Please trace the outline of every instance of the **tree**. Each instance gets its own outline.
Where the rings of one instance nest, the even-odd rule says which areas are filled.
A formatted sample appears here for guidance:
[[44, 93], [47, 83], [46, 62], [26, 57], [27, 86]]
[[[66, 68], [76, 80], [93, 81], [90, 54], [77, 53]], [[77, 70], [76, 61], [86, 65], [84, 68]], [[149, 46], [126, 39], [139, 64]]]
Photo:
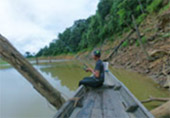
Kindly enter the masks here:
[[26, 58], [28, 58], [33, 57], [33, 56], [28, 50], [26, 53], [25, 51]]
[[59, 34], [57, 39], [50, 43], [49, 47], [45, 47], [41, 49], [40, 50], [36, 55], [37, 56], [50, 56], [62, 54], [72, 53], [76, 53], [82, 50], [87, 49], [92, 49], [106, 40], [106, 39], [111, 40], [118, 40], [114, 38], [120, 35], [124, 32], [129, 30], [133, 28], [133, 23], [131, 17], [132, 13], [135, 16], [137, 24], [143, 21], [145, 17], [147, 12], [144, 14], [142, 13], [148, 10], [150, 11], [154, 11], [160, 8], [156, 6], [160, 6], [162, 0], [108, 0], [100, 0], [99, 5], [98, 3], [98, 8], [95, 15], [88, 17], [90, 18], [78, 20], [74, 22], [73, 26], [72, 26], [68, 28], [63, 32]]

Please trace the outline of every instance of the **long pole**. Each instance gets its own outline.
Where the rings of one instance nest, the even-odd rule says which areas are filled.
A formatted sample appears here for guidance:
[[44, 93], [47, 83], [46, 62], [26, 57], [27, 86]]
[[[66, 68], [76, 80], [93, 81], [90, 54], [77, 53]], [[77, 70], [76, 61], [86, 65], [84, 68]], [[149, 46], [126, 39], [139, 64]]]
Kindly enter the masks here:
[[56, 108], [60, 108], [65, 101], [65, 99], [61, 96], [60, 92], [55, 89], [55, 88], [51, 86], [47, 80], [29, 63], [17, 50], [13, 47], [7, 39], [0, 34], [0, 55], [3, 59], [9, 63], [19, 72], [26, 78], [39, 93], [43, 96]]

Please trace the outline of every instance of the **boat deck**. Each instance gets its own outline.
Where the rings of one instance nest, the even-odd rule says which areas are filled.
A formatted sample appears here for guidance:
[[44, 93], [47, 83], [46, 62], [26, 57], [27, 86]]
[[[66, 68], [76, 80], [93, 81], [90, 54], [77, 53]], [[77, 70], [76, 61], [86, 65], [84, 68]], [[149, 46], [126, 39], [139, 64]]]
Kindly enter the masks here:
[[110, 72], [105, 72], [105, 82], [103, 86], [102, 87], [93, 89], [94, 88], [86, 88], [82, 86], [78, 89], [74, 97], [79, 97], [80, 99], [76, 105], [74, 101], [69, 101], [63, 105], [63, 106], [58, 112], [54, 118], [153, 118], [153, 117], [147, 109], [140, 103], [124, 85]]
[[121, 100], [122, 99], [119, 92], [109, 88], [100, 88], [98, 89], [92, 90], [85, 95], [83, 103], [83, 107], [81, 108], [79, 108], [73, 112], [72, 117], [73, 118], [111, 118], [118, 117], [125, 118], [129, 118], [129, 117], [128, 113], [124, 110], [125, 108], [122, 103]]

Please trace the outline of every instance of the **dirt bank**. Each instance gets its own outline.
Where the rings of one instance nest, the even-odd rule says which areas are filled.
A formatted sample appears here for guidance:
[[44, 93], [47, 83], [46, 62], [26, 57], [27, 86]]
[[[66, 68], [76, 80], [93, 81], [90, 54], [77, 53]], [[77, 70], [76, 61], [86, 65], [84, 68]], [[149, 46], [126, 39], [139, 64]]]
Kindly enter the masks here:
[[170, 73], [170, 10], [168, 10], [160, 15], [158, 14], [159, 15], [148, 16], [144, 22], [143, 22], [139, 28], [142, 35], [144, 46], [149, 55], [152, 59], [152, 61], [147, 60], [146, 56], [139, 46], [136, 45], [138, 44], [133, 43], [134, 41], [132, 40], [137, 40], [137, 37], [135, 32], [130, 38], [129, 43], [131, 45], [120, 49], [117, 55], [114, 56], [111, 60], [111, 64], [114, 66], [120, 66], [124, 68], [131, 69], [140, 73], [146, 74], [152, 77], [157, 82], [161, 85], [165, 87], [169, 87], [170, 85], [167, 85], [170, 78], [169, 79]]
[[[110, 64], [113, 66], [129, 69], [130, 69], [137, 72], [151, 76], [156, 82], [163, 86], [168, 88], [170, 86], [168, 82], [170, 78], [170, 9], [162, 13], [152, 15], [148, 15], [144, 22], [140, 25], [139, 29], [141, 34], [141, 38], [143, 42], [145, 48], [149, 55], [152, 59], [152, 61], [147, 60], [147, 58], [145, 54], [141, 49], [138, 43], [138, 39], [135, 32], [128, 38], [130, 39], [126, 41], [126, 46], [125, 44], [121, 46], [117, 52], [110, 60]], [[93, 50], [101, 48], [102, 50], [102, 59], [104, 59], [108, 57], [113, 51], [114, 47], [116, 47], [121, 41], [125, 39], [129, 32], [125, 32], [122, 36], [118, 37], [116, 41], [112, 42], [108, 41], [101, 47], [99, 46]], [[91, 52], [85, 52], [77, 55], [76, 58], [82, 59], [86, 59], [90, 57]]]

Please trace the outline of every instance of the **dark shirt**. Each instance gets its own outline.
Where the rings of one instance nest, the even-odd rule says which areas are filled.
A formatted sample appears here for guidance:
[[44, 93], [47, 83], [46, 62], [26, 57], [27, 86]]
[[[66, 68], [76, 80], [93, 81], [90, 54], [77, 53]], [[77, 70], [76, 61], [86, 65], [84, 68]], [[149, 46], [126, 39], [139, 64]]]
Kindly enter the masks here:
[[[100, 60], [99, 59], [96, 63], [95, 70], [99, 71], [100, 73], [99, 77], [97, 79], [101, 80], [99, 81], [104, 81], [104, 66], [102, 61]], [[95, 76], [95, 78], [96, 78], [96, 77]]]

